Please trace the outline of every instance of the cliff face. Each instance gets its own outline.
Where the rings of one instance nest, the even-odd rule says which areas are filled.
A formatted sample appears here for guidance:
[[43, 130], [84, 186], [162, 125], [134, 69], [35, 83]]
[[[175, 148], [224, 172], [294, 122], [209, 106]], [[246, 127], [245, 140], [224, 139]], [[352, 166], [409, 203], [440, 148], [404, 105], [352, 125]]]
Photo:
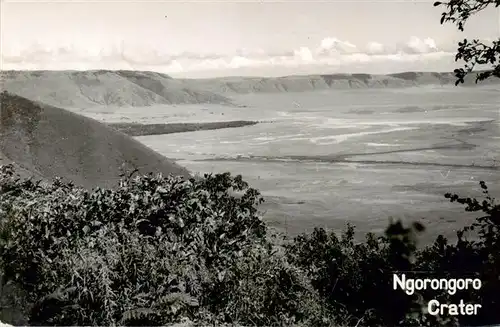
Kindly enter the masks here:
[[[316, 75], [290, 76], [275, 78], [233, 77], [199, 80], [183, 80], [189, 84], [213, 92], [223, 94], [240, 93], [238, 94], [251, 93], [267, 93], [290, 92], [297, 92], [321, 90], [333, 90], [379, 88], [398, 88], [433, 85], [454, 85], [456, 79], [453, 73], [415, 72], [400, 73], [385, 75], [357, 74], [338, 74]], [[475, 86], [475, 74], [471, 74], [466, 79], [464, 86]], [[493, 84], [500, 85], [500, 79], [491, 78], [477, 85], [489, 85]]]
[[25, 98], [2, 91], [0, 95], [0, 163], [13, 163], [22, 170], [21, 174], [50, 179], [57, 176], [72, 180], [75, 184], [90, 188], [98, 186], [103, 187], [111, 187], [116, 186], [122, 172], [122, 167], [128, 170], [137, 169], [142, 173], [161, 172], [165, 175], [171, 174], [189, 177], [190, 172], [126, 135], [96, 121], [58, 108], [34, 102]]

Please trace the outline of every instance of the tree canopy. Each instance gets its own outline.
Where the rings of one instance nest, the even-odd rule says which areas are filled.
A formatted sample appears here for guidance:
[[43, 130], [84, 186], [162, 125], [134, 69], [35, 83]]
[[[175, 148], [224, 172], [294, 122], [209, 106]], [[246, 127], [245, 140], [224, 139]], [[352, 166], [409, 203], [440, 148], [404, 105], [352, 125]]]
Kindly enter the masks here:
[[[469, 40], [465, 38], [464, 40], [458, 43], [457, 53], [455, 57], [456, 62], [460, 60], [464, 61], [464, 67], [453, 70], [457, 78], [456, 85], [463, 83], [465, 76], [472, 72], [479, 65], [488, 67], [486, 69], [479, 72], [476, 78], [476, 83], [491, 77], [495, 77], [500, 78], [500, 39], [492, 41], [490, 45], [478, 39]], [[455, 24], [460, 31], [464, 31], [464, 27], [466, 23], [471, 17], [480, 12], [492, 7], [497, 8], [500, 6], [500, 0], [451, 0], [447, 2], [435, 2], [434, 6], [441, 6], [446, 8], [441, 17], [441, 24], [448, 22]]]

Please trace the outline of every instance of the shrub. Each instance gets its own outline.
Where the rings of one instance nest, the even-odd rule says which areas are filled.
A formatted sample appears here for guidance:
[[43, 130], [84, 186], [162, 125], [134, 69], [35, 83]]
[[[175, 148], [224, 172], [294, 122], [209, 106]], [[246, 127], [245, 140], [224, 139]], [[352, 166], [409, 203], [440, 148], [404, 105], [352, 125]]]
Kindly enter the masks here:
[[418, 262], [417, 269], [428, 271], [433, 271], [436, 275], [448, 278], [478, 278], [483, 282], [480, 290], [470, 289], [466, 291], [459, 291], [453, 296], [447, 296], [447, 301], [455, 303], [461, 300], [482, 304], [482, 308], [477, 316], [462, 316], [459, 323], [469, 325], [474, 324], [485, 325], [499, 323], [498, 313], [500, 309], [500, 301], [498, 297], [500, 290], [500, 240], [500, 206], [490, 194], [485, 182], [481, 181], [480, 185], [485, 196], [483, 201], [471, 198], [463, 198], [456, 194], [446, 193], [445, 197], [451, 201], [466, 205], [465, 210], [473, 212], [483, 212], [482, 216], [477, 218], [474, 223], [457, 231], [457, 240], [455, 244], [451, 244], [442, 236], [438, 236], [434, 244], [424, 249], [418, 253]]
[[[300, 271], [289, 266], [284, 259], [277, 256], [267, 238], [265, 225], [258, 214], [256, 207], [262, 200], [257, 191], [248, 187], [240, 176], [232, 177], [228, 174], [210, 175], [186, 181], [178, 178], [147, 175], [122, 180], [117, 188], [112, 190], [96, 189], [90, 192], [57, 179], [52, 184], [20, 179], [9, 165], [0, 168], [0, 253], [1, 263], [6, 279], [21, 285], [31, 303], [29, 318], [31, 324], [71, 325], [82, 324], [164, 325], [185, 318], [200, 320], [212, 316], [221, 321], [238, 322], [276, 322], [282, 319], [299, 320], [305, 316], [302, 302], [312, 303], [315, 294], [301, 278]], [[265, 289], [270, 285], [275, 285], [274, 291]]]
[[[295, 238], [293, 242], [286, 246], [290, 262], [305, 270], [313, 285], [319, 292], [333, 312], [345, 309], [351, 317], [350, 325], [380, 326], [391, 325], [416, 326], [482, 325], [498, 323], [500, 280], [498, 279], [500, 267], [499, 228], [499, 211], [500, 207], [490, 195], [484, 182], [479, 182], [486, 198], [482, 202], [469, 198], [462, 198], [455, 194], [444, 194], [450, 201], [466, 204], [466, 211], [482, 211], [485, 215], [476, 219], [474, 223], [458, 231], [456, 244], [449, 244], [448, 240], [440, 234], [434, 243], [420, 250], [416, 248], [417, 234], [423, 231], [425, 227], [417, 223], [406, 229], [399, 221], [390, 224], [384, 236], [376, 238], [373, 234], [368, 234], [365, 242], [356, 244], [354, 240], [354, 227], [349, 226], [339, 239], [334, 231], [329, 233], [322, 229], [316, 229], [310, 234], [304, 234]], [[403, 273], [409, 278], [429, 277], [444, 278], [478, 278], [483, 282], [480, 290], [468, 289], [451, 295], [444, 291], [427, 290], [415, 292], [413, 296], [393, 289], [392, 280], [393, 273]], [[459, 303], [460, 299], [483, 305], [478, 316], [430, 316], [427, 312], [427, 303], [432, 299], [437, 299], [442, 303]], [[466, 236], [476, 232], [470, 240]]]
[[[365, 242], [354, 242], [355, 228], [349, 224], [341, 236], [319, 228], [308, 234], [303, 234], [280, 246], [269, 237], [266, 226], [259, 215], [257, 205], [262, 202], [259, 192], [249, 187], [239, 176], [233, 177], [227, 173], [184, 180], [179, 178], [148, 175], [124, 178], [115, 189], [96, 189], [88, 191], [57, 179], [50, 183], [20, 179], [11, 166], [1, 166], [0, 171], [0, 263], [2, 283], [23, 297], [20, 311], [28, 316], [17, 321], [38, 325], [164, 325], [188, 319], [202, 325], [213, 324], [329, 326], [349, 325], [366, 326], [450, 326], [459, 324], [489, 324], [497, 322], [500, 260], [499, 225], [499, 206], [489, 194], [486, 185], [481, 183], [486, 199], [482, 201], [445, 194], [450, 201], [465, 204], [467, 211], [480, 211], [486, 214], [458, 232], [456, 244], [450, 244], [442, 235], [431, 245], [417, 251], [418, 234], [425, 229], [418, 223], [406, 228], [398, 221], [391, 223], [383, 236], [367, 235]], [[433, 276], [452, 278], [477, 277], [483, 281], [482, 289], [461, 291], [454, 295], [430, 290], [417, 292], [411, 296], [393, 288], [393, 273], [402, 272], [414, 278], [420, 271], [433, 272]], [[425, 313], [425, 304], [433, 298], [455, 303], [462, 299], [484, 305], [478, 317], [433, 317]], [[10, 319], [2, 310], [0, 320]]]
[[323, 229], [316, 229], [309, 235], [303, 235], [296, 237], [292, 243], [286, 246], [288, 255], [291, 262], [306, 270], [314, 286], [324, 298], [330, 309], [335, 312], [346, 310], [350, 316], [349, 325], [355, 325], [361, 322], [365, 325], [375, 325], [396, 324], [400, 322], [411, 308], [413, 299], [402, 292], [395, 292], [392, 287], [392, 273], [399, 270], [406, 271], [411, 269], [410, 251], [414, 248], [414, 229], [404, 229], [400, 222], [391, 225], [387, 231], [387, 236], [377, 238], [372, 234], [367, 235], [366, 242], [355, 244], [354, 239], [354, 227], [350, 224], [340, 238], [333, 232], [328, 233]]

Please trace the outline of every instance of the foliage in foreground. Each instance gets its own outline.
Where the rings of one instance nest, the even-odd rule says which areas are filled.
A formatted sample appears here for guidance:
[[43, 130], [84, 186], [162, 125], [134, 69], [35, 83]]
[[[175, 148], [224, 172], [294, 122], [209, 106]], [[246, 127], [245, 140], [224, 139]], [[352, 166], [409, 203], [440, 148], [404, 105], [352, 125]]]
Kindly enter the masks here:
[[[164, 325], [188, 319], [200, 323], [238, 323], [244, 325], [286, 325], [297, 324], [311, 326], [356, 325], [450, 326], [457, 323], [480, 324], [497, 323], [500, 257], [499, 207], [488, 193], [486, 185], [481, 183], [486, 197], [483, 202], [447, 194], [448, 200], [466, 205], [466, 210], [483, 212], [476, 222], [460, 231], [456, 244], [450, 244], [441, 235], [432, 246], [416, 251], [416, 235], [424, 229], [418, 223], [407, 229], [399, 222], [391, 224], [382, 238], [369, 234], [363, 243], [354, 243], [354, 227], [349, 226], [342, 236], [320, 229], [300, 236], [282, 246], [275, 246], [257, 211], [257, 206], [262, 200], [257, 191], [250, 188], [239, 176], [233, 177], [228, 174], [212, 175], [187, 181], [175, 178], [149, 175], [126, 179], [114, 190], [96, 189], [90, 192], [58, 180], [46, 184], [18, 178], [11, 166], [0, 168], [0, 260], [4, 285], [15, 285], [24, 296], [26, 323], [41, 325]], [[433, 271], [436, 277], [463, 277], [472, 273], [483, 281], [482, 289], [451, 294], [433, 291], [418, 292], [412, 296], [392, 289], [392, 273], [399, 271], [420, 271]], [[444, 316], [436, 318], [425, 314], [425, 304], [435, 297], [444, 303], [457, 302], [460, 298], [484, 305], [480, 315], [471, 319]], [[476, 233], [477, 238], [467, 239], [471, 232]]]
[[[500, 78], [500, 38], [487, 43], [478, 39], [469, 40], [465, 38], [462, 42], [459, 42], [455, 61], [463, 61], [464, 67], [453, 70], [457, 78], [456, 85], [463, 83], [466, 76], [476, 69], [483, 69], [476, 75], [476, 83], [492, 77]], [[440, 20], [441, 24], [448, 22], [456, 25], [459, 31], [464, 31], [464, 27], [471, 17], [486, 9], [498, 8], [500, 5], [500, 0], [451, 0], [447, 1], [435, 1], [434, 7], [440, 6], [445, 8]]]
[[223, 174], [185, 181], [178, 178], [147, 175], [121, 181], [119, 187], [113, 190], [96, 189], [90, 192], [58, 180], [48, 184], [20, 179], [9, 165], [0, 170], [0, 258], [5, 282], [9, 281], [18, 285], [29, 295], [29, 324], [100, 325], [116, 324], [133, 325], [160, 325], [178, 321], [182, 318], [196, 320], [209, 318], [216, 321], [237, 321], [254, 324], [272, 324], [278, 321], [292, 321], [298, 317], [313, 316], [308, 310], [318, 300], [314, 291], [296, 268], [288, 266], [285, 259], [279, 257], [266, 237], [266, 228], [255, 208], [262, 200], [257, 191], [250, 188], [241, 178]]
[[[367, 326], [422, 326], [485, 325], [499, 323], [500, 301], [498, 296], [500, 289], [500, 207], [490, 195], [485, 182], [479, 182], [486, 198], [481, 202], [471, 198], [462, 198], [455, 194], [444, 194], [451, 201], [466, 205], [465, 210], [484, 213], [473, 224], [464, 227], [457, 232], [457, 242], [451, 245], [446, 238], [440, 235], [433, 244], [417, 251], [416, 246], [417, 234], [424, 230], [424, 226], [417, 223], [409, 228], [404, 228], [400, 222], [392, 223], [386, 231], [386, 236], [377, 239], [371, 234], [367, 235], [366, 242], [354, 244], [354, 230], [350, 225], [340, 240], [334, 232], [328, 233], [322, 229], [317, 229], [309, 235], [300, 236], [287, 246], [292, 262], [306, 271], [313, 284], [334, 311], [340, 308], [346, 308], [353, 318], [348, 325], [354, 325], [362, 319]], [[444, 290], [440, 291], [430, 290], [418, 291], [411, 296], [393, 289], [393, 273], [405, 273], [408, 278], [479, 278], [482, 282], [482, 287], [478, 290], [470, 289], [451, 295]], [[459, 303], [461, 298], [467, 303], [477, 303], [483, 305], [478, 316], [432, 316], [427, 313], [427, 302], [436, 298], [442, 303]]]

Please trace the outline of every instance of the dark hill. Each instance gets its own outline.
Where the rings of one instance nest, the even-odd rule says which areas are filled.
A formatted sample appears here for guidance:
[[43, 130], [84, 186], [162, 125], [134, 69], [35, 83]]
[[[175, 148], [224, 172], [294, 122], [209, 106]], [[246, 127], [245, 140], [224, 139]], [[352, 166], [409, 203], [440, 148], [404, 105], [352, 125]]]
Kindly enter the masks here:
[[159, 172], [189, 177], [188, 171], [126, 135], [96, 121], [70, 112], [65, 110], [29, 100], [25, 98], [2, 91], [0, 98], [0, 163], [13, 162], [23, 170], [23, 175], [27, 174], [45, 178], [51, 178], [58, 176], [71, 180], [77, 184], [88, 188], [97, 186], [106, 187], [115, 186], [123, 167], [129, 170], [137, 168], [141, 173]]

